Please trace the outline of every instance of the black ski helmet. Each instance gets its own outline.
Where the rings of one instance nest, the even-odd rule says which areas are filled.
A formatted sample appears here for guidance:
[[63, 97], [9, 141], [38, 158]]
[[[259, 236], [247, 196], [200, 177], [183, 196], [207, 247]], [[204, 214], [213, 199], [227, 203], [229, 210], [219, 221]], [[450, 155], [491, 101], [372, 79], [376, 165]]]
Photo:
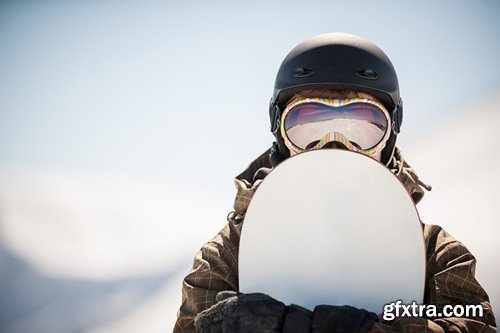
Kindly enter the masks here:
[[278, 149], [283, 157], [288, 157], [290, 153], [281, 136], [279, 128], [279, 124], [282, 111], [291, 97], [298, 92], [305, 90], [318, 89], [354, 90], [368, 93], [380, 100], [390, 113], [392, 125], [392, 131], [385, 148], [383, 149], [381, 159], [383, 163], [388, 163], [393, 153], [397, 134], [399, 133], [402, 120], [403, 105], [399, 93], [398, 79], [394, 68], [390, 60], [382, 50], [371, 42], [358, 36], [342, 33], [329, 33], [316, 36], [306, 40], [297, 45], [284, 59], [278, 71], [274, 87], [274, 93], [271, 99], [269, 111], [272, 132], [276, 138]]

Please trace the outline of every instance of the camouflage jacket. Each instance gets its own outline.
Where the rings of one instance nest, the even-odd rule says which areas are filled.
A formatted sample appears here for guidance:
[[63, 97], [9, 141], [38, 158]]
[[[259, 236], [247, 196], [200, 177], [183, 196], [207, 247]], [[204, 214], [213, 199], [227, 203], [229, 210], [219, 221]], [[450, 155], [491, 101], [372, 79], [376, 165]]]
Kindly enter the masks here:
[[[389, 322], [377, 322], [364, 328], [364, 332], [495, 332], [495, 321], [488, 296], [475, 278], [475, 258], [467, 249], [439, 226], [423, 224], [423, 231], [426, 248], [426, 281], [424, 299], [424, 304], [434, 304], [440, 312], [445, 305], [482, 305], [484, 311], [482, 317], [466, 318], [451, 317], [447, 318], [397, 318]], [[234, 212], [229, 214], [226, 226], [196, 254], [192, 269], [183, 281], [182, 292], [182, 302], [174, 329], [174, 333], [187, 332], [194, 332], [194, 320], [198, 313], [214, 305], [217, 292], [225, 290], [238, 291], [238, 253], [240, 234], [245, 213], [252, 197], [261, 180], [253, 181], [257, 171], [262, 168], [272, 168], [269, 149], [253, 162], [245, 171], [235, 178], [237, 193], [234, 205]], [[390, 167], [403, 184], [416, 204], [420, 201], [424, 194], [423, 188], [430, 188], [419, 180], [416, 174], [402, 157], [400, 151], [396, 149]]]

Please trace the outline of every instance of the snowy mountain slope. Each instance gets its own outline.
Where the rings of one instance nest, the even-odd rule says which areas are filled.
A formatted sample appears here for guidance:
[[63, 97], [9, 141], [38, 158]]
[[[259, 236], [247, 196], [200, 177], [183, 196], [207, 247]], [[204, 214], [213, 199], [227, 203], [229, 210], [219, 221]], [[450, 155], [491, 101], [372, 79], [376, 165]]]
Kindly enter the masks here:
[[[0, 226], [1, 234], [0, 275], [0, 332], [38, 332], [135, 331], [142, 326], [149, 332], [162, 332], [173, 326], [180, 301], [181, 278], [187, 273], [194, 255], [201, 245], [212, 237], [225, 223], [226, 207], [230, 207], [231, 201], [215, 190], [176, 188], [162, 184], [137, 183], [68, 173], [26, 172], [2, 172], [0, 179]], [[120, 317], [128, 323], [124, 327], [120, 326]], [[139, 320], [135, 326], [129, 322]]]

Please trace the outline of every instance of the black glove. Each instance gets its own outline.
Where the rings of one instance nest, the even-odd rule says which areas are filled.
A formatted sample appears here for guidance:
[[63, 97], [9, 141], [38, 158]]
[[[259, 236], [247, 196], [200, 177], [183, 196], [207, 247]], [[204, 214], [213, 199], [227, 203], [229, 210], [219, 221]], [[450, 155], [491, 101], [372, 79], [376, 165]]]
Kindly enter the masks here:
[[342, 306], [336, 306], [320, 305], [315, 307], [311, 330], [312, 333], [331, 333], [335, 332], [342, 333], [358, 333], [364, 327], [370, 323], [375, 322], [378, 318], [376, 314], [365, 310], [346, 305]]
[[297, 305], [292, 304], [292, 305], [286, 307], [286, 308], [282, 333], [311, 333], [311, 326], [312, 322], [313, 312]]
[[224, 291], [217, 294], [216, 299], [217, 303], [199, 314], [195, 320], [196, 333], [257, 332], [308, 333], [338, 332], [347, 333], [357, 333], [367, 324], [376, 320], [378, 316], [367, 311], [349, 306], [334, 306], [320, 305], [315, 308], [314, 313], [297, 305], [286, 306], [281, 302], [267, 295], [260, 293], [244, 294], [231, 291]]
[[286, 308], [284, 304], [267, 295], [259, 293], [244, 294], [226, 291], [217, 294], [217, 303], [210, 308], [200, 313], [195, 320], [196, 332], [202, 333], [231, 332], [281, 332]]
[[196, 332], [205, 333], [246, 332], [271, 332], [294, 333], [310, 333], [313, 312], [296, 305], [285, 306], [284, 304], [267, 295], [259, 293], [249, 294], [244, 294], [231, 291], [224, 291], [217, 294], [216, 299], [217, 303], [210, 308], [200, 313], [195, 320]]

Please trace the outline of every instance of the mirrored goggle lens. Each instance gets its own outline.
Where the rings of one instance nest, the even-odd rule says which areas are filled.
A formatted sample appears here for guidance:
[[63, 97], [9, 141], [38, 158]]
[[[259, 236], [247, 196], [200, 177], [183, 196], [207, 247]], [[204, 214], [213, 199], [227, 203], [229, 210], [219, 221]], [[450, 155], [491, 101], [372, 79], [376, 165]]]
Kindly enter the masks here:
[[343, 134], [347, 139], [363, 149], [369, 149], [375, 147], [383, 138], [388, 128], [388, 124], [386, 116], [380, 108], [373, 104], [360, 102], [350, 104], [336, 107], [318, 103], [306, 103], [300, 104], [292, 108], [288, 113], [284, 121], [284, 127], [289, 140], [296, 146], [302, 149], [306, 149], [311, 143], [320, 141], [326, 134], [335, 132]]

